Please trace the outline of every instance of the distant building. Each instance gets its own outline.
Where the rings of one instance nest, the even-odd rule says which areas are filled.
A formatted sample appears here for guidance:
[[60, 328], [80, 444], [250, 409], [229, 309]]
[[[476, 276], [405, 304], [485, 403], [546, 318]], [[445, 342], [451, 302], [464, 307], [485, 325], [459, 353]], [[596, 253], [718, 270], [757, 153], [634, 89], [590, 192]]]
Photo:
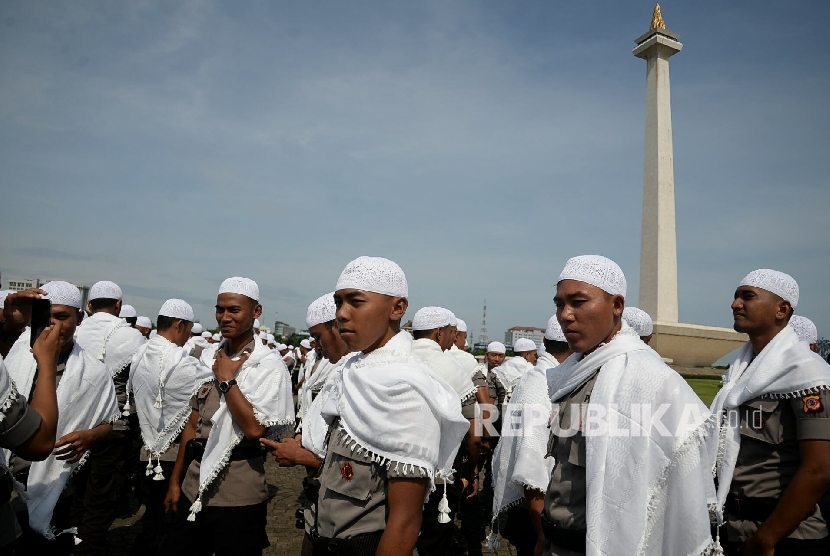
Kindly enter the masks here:
[[543, 344], [545, 328], [515, 326], [517, 327], [512, 327], [505, 332], [505, 344], [511, 346], [520, 338], [526, 338], [532, 340], [538, 347]]
[[280, 321], [275, 321], [274, 329], [273, 334], [280, 337], [287, 338], [291, 336], [296, 333], [297, 329], [291, 326], [287, 323]]
[[[34, 279], [13, 279], [8, 282], [8, 289], [10, 289], [18, 292], [33, 288], [39, 288], [51, 280], [36, 278]], [[81, 306], [86, 307], [88, 301], [89, 287], [87, 286], [77, 284], [73, 284], [80, 290], [82, 298]]]

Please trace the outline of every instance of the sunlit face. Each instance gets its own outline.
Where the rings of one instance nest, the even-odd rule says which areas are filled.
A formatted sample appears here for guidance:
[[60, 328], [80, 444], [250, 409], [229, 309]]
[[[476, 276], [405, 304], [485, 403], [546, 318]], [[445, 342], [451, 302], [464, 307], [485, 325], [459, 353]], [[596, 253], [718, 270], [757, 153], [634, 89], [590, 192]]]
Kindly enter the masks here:
[[776, 321], [788, 318], [791, 313], [790, 304], [771, 292], [763, 289], [750, 286], [741, 286], [736, 289], [731, 307], [734, 321], [733, 328], [738, 332], [746, 333], [750, 335], [761, 333], [776, 325]]
[[246, 334], [253, 334], [253, 321], [262, 314], [262, 305], [242, 294], [228, 293], [222, 293], [217, 296], [216, 311], [216, 320], [223, 338], [234, 339]]
[[72, 344], [75, 331], [83, 317], [83, 313], [74, 307], [66, 305], [51, 305], [51, 314], [50, 325], [54, 325], [58, 320], [62, 325], [61, 333], [59, 337], [61, 346], [67, 346]]
[[537, 351], [532, 351], [522, 352], [515, 355], [521, 357], [529, 362], [534, 365], [536, 364], [538, 357]]
[[624, 307], [624, 297], [617, 295], [612, 295], [595, 286], [576, 280], [562, 280], [557, 285], [557, 291], [554, 301], [557, 308], [557, 317], [571, 351], [582, 353], [595, 349], [599, 344], [610, 340], [619, 328]]
[[438, 329], [437, 342], [441, 348], [441, 349], [445, 351], [450, 349], [454, 343], [457, 335], [457, 330], [455, 326], [445, 326], [445, 327]]
[[409, 303], [404, 299], [356, 289], [342, 289], [335, 292], [334, 297], [337, 310], [336, 316], [340, 335], [350, 352], [361, 351], [370, 351], [376, 348], [389, 334], [391, 321], [400, 321]]
[[462, 350], [466, 349], [467, 332], [461, 332], [457, 332], [454, 344], [458, 349]]

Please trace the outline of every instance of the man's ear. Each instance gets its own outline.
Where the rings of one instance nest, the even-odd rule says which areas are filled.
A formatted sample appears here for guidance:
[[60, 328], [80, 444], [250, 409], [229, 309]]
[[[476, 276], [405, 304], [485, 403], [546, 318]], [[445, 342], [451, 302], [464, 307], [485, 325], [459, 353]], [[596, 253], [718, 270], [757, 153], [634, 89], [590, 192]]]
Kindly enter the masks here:
[[621, 317], [625, 307], [625, 301], [623, 297], [619, 295], [615, 295], [613, 299], [613, 312], [616, 317]]
[[254, 306], [254, 310], [253, 314], [255, 319], [259, 318], [262, 314], [262, 309], [263, 309], [261, 304], [257, 303], [255, 307]]
[[85, 315], [84, 311], [79, 309], [77, 313], [77, 325], [80, 325], [83, 320], [85, 316]]
[[391, 310], [390, 316], [390, 320], [396, 321], [400, 321], [403, 317], [408, 307], [408, 299], [401, 297], [394, 299]]
[[117, 300], [115, 306], [115, 310], [117, 315], [120, 314], [122, 306], [122, 300]]
[[783, 300], [777, 302], [776, 313], [776, 320], [783, 320], [791, 318], [793, 311], [792, 307], [789, 301]]

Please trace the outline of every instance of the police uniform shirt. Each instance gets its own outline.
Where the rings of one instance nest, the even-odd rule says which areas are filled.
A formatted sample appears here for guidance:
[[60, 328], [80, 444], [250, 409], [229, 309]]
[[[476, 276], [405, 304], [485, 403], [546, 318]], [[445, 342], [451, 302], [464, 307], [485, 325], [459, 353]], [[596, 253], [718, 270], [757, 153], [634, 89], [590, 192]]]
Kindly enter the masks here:
[[[585, 410], [598, 375], [598, 370], [588, 379], [558, 404], [558, 431], [552, 430], [547, 454], [554, 458], [555, 463], [545, 498], [544, 506], [547, 517], [554, 525], [570, 530], [587, 530], [586, 481], [586, 441], [583, 435]], [[560, 431], [565, 432], [561, 436], [556, 434]]]
[[[253, 459], [230, 461], [202, 495], [202, 504], [206, 507], [234, 507], [258, 504], [268, 499], [268, 494], [264, 466], [264, 457], [260, 456]], [[195, 438], [207, 441], [212, 426], [211, 418], [219, 408], [220, 394], [214, 381], [201, 387], [195, 396], [191, 398], [190, 407], [199, 413]], [[193, 460], [188, 468], [181, 488], [184, 495], [192, 502], [198, 495], [200, 462]], [[243, 437], [237, 448], [249, 449], [259, 447], [259, 443]], [[256, 339], [245, 346], [242, 351], [254, 349], [254, 341], [260, 341]]]
[[[751, 504], [751, 499], [779, 500], [800, 466], [799, 441], [808, 440], [830, 440], [830, 393], [823, 392], [790, 399], [773, 400], [757, 398], [744, 403], [739, 407], [741, 443], [730, 488], [730, 495], [741, 499], [742, 503]], [[817, 506], [789, 537], [795, 539], [820, 539], [829, 535], [826, 520]], [[762, 523], [739, 519], [727, 511], [726, 518], [729, 541], [743, 541], [754, 534]]]
[[419, 474], [403, 474], [403, 465], [397, 466], [393, 463], [390, 467], [373, 462], [371, 457], [364, 452], [360, 454], [349, 445], [344, 431], [335, 422], [328, 444], [328, 450], [319, 474], [320, 487], [316, 520], [317, 536], [331, 539], [335, 538], [346, 539], [358, 535], [382, 532], [385, 528], [387, 512], [386, 504], [389, 478], [420, 478]]
[[496, 400], [496, 405], [501, 406], [506, 398], [507, 392], [505, 388], [497, 376], [492, 370], [488, 370], [487, 377], [488, 390], [490, 397]]

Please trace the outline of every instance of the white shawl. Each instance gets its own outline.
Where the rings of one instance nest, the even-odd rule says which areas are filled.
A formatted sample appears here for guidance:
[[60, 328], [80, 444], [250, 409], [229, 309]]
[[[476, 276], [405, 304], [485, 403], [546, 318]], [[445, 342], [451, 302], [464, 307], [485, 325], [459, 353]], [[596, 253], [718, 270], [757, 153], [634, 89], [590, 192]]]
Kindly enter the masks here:
[[[587, 555], [637, 554], [648, 555], [697, 555], [715, 546], [711, 537], [708, 504], [713, 504], [715, 495], [711, 471], [711, 454], [715, 449], [713, 429], [716, 421], [681, 376], [665, 365], [659, 355], [642, 342], [633, 330], [624, 323], [621, 332], [611, 341], [584, 358], [580, 352], [572, 355], [550, 374], [549, 390], [552, 402], [557, 402], [586, 381], [597, 369], [601, 369], [590, 398], [586, 428]], [[601, 416], [607, 425], [605, 432], [591, 434], [591, 415]], [[656, 423], [661, 423], [669, 434], [662, 434]], [[616, 434], [620, 430], [631, 435]]]
[[215, 379], [212, 370], [188, 354], [188, 350], [179, 347], [162, 336], [157, 335], [144, 344], [133, 357], [129, 380], [134, 396], [144, 446], [150, 456], [147, 474], [155, 473], [154, 480], [163, 480], [163, 475], [159, 464], [153, 469], [152, 458], [158, 459], [170, 446], [185, 426], [191, 413], [189, 401], [202, 385]]
[[15, 384], [11, 379], [5, 366], [2, 356], [0, 356], [0, 422], [6, 419], [6, 413], [15, 401], [16, 401], [18, 394]]
[[739, 420], [724, 418], [726, 410], [732, 410], [755, 398], [788, 399], [830, 389], [830, 366], [818, 355], [812, 352], [808, 346], [799, 341], [796, 332], [789, 326], [785, 326], [754, 359], [752, 345], [747, 341], [724, 376], [724, 386], [715, 397], [710, 410], [719, 419], [720, 439], [714, 469], [718, 479], [718, 521], [723, 523], [723, 506], [729, 491], [740, 446]]
[[547, 352], [544, 351], [540, 353], [539, 357], [535, 366], [538, 368], [545, 370], [545, 369], [554, 368], [559, 366], [559, 362], [554, 356]]
[[499, 380], [506, 391], [505, 403], [510, 400], [513, 390], [525, 374], [534, 368], [532, 364], [524, 358], [517, 356], [507, 360], [501, 365], [493, 369], [493, 372]]
[[302, 420], [307, 412], [311, 404], [315, 394], [319, 393], [326, 381], [333, 373], [337, 369], [342, 366], [348, 356], [342, 357], [338, 362], [332, 363], [328, 358], [321, 358], [317, 367], [311, 374], [307, 376], [300, 393], [298, 417]]
[[454, 344], [448, 352], [455, 359], [471, 376], [479, 364], [475, 357], [471, 353], [459, 349]]
[[[381, 466], [403, 466], [403, 473], [430, 478], [430, 493], [434, 488], [434, 477], [451, 479], [454, 458], [469, 427], [469, 421], [462, 416], [458, 395], [449, 384], [439, 377], [412, 354], [412, 340], [403, 330], [383, 346], [367, 354], [359, 353], [348, 358], [343, 368], [329, 378], [312, 406], [320, 402], [320, 413], [329, 426], [339, 416], [340, 424], [354, 448], [367, 453]], [[303, 444], [319, 455], [325, 453], [325, 448], [316, 435], [312, 421], [308, 445], [304, 433]]]
[[[114, 387], [106, 367], [83, 350], [75, 343], [57, 389], [57, 402], [59, 411], [56, 438], [60, 438], [72, 432], [91, 429], [101, 424], [114, 422], [119, 416], [118, 407]], [[55, 539], [55, 532], [51, 524], [54, 508], [69, 479], [88, 459], [88, 451], [79, 462], [72, 464], [51, 455], [45, 460], [31, 463], [26, 494], [30, 528], [48, 539]], [[22, 390], [26, 396], [31, 389], [37, 364], [28, 349], [7, 358], [9, 373], [13, 381], [28, 385], [29, 390]], [[21, 337], [28, 347], [30, 333], [28, 327]]]
[[[264, 427], [293, 425], [294, 421], [293, 395], [289, 373], [279, 355], [265, 346], [256, 338], [254, 350], [243, 364], [236, 377], [238, 388], [252, 406], [257, 421]], [[223, 396], [221, 396], [219, 408], [211, 418], [212, 427], [209, 435], [200, 467], [199, 488], [198, 496], [190, 508], [189, 521], [195, 521], [195, 514], [202, 510], [201, 498], [203, 493], [230, 461], [231, 452], [244, 437], [244, 433], [234, 420]], [[224, 349], [227, 340], [221, 342], [202, 353], [202, 362], [211, 369], [217, 349]]]
[[81, 324], [76, 330], [75, 340], [84, 350], [97, 359], [104, 362], [112, 376], [130, 363], [134, 354], [146, 341], [140, 332], [130, 327], [126, 321], [104, 312], [98, 312], [84, 319]]
[[200, 347], [204, 349], [208, 348], [212, 344], [209, 344], [203, 337], [196, 335], [198, 336], [192, 336], [188, 339], [183, 348], [188, 354], [196, 347]]
[[452, 387], [458, 395], [462, 404], [475, 395], [477, 389], [469, 375], [455, 359], [442, 350], [438, 343], [428, 338], [423, 338], [412, 341], [412, 353]]
[[494, 494], [493, 505], [493, 521], [497, 521], [499, 513], [523, 502], [525, 488], [536, 490], [545, 493], [551, 476], [554, 462], [553, 458], [547, 458], [547, 447], [550, 430], [548, 426], [552, 405], [547, 394], [547, 379], [545, 370], [535, 367], [522, 376], [514, 390], [512, 398], [507, 406], [502, 423], [502, 436], [493, 454], [492, 477]]

